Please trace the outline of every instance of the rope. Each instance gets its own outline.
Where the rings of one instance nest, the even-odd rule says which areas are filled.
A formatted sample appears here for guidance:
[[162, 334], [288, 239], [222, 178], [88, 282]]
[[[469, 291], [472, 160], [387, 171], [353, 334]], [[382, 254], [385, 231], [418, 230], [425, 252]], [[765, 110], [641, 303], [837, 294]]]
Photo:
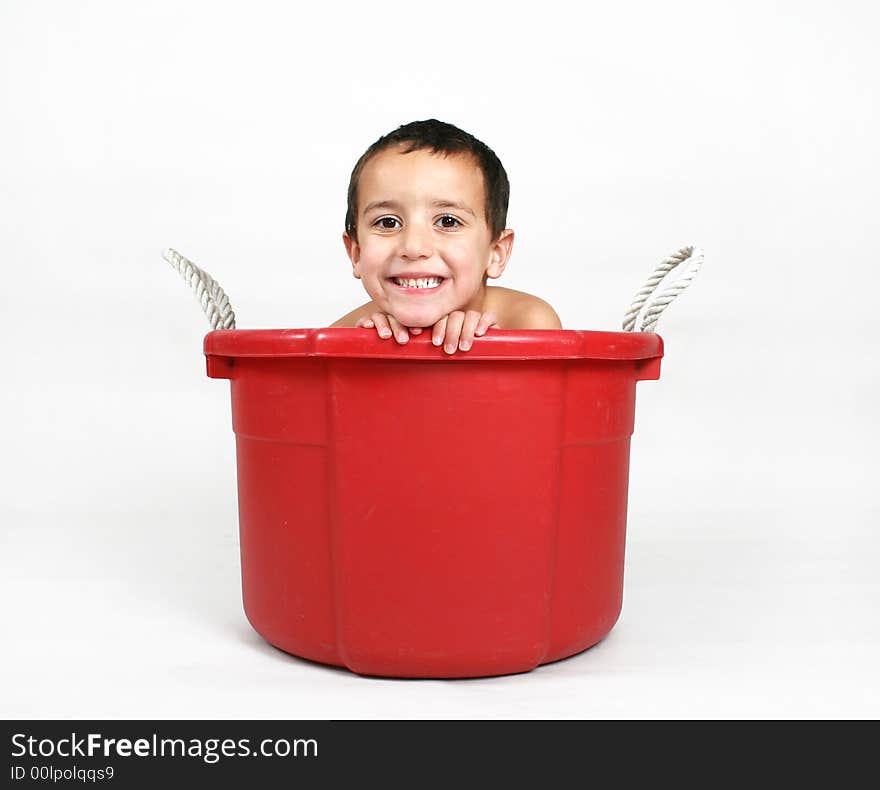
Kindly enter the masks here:
[[676, 267], [689, 260], [689, 264], [673, 283], [649, 303], [642, 317], [641, 332], [654, 332], [660, 315], [681, 292], [686, 289], [699, 271], [703, 261], [703, 250], [692, 246], [682, 248], [659, 264], [651, 276], [637, 293], [633, 302], [623, 321], [623, 331], [634, 331], [638, 314], [663, 279]]
[[217, 282], [207, 273], [169, 247], [162, 257], [175, 268], [194, 291], [200, 302], [203, 311], [207, 317], [212, 329], [235, 329], [235, 316], [226, 294]]

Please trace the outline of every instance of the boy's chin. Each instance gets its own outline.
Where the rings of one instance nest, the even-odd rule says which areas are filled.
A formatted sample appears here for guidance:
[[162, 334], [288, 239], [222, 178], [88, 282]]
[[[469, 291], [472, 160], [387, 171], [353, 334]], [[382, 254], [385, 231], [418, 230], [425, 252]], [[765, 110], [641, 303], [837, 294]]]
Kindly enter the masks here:
[[394, 313], [394, 316], [402, 326], [412, 327], [428, 327], [432, 326], [443, 317], [443, 312], [436, 310], [399, 310]]

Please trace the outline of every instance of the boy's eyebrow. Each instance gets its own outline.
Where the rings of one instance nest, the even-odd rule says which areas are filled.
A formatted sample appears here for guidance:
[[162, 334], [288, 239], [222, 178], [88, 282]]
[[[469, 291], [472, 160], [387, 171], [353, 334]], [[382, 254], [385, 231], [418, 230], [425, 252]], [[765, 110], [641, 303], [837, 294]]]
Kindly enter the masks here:
[[[466, 212], [476, 217], [475, 213], [465, 204], [453, 201], [439, 199], [434, 201], [430, 204], [435, 207], [448, 208], [455, 208]], [[389, 200], [373, 201], [364, 208], [364, 215], [375, 209], [382, 208], [398, 208], [401, 206], [395, 201]]]

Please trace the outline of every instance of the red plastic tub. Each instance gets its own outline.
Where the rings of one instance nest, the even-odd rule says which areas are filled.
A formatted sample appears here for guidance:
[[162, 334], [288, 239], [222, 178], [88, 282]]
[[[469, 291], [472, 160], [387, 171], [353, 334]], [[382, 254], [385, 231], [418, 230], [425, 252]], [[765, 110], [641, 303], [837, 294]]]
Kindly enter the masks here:
[[399, 677], [472, 677], [522, 672], [582, 651], [603, 638], [617, 621], [622, 602], [628, 473], [636, 381], [659, 378], [662, 341], [656, 334], [554, 330], [491, 330], [467, 352], [450, 356], [431, 345], [428, 332], [403, 345], [377, 338], [374, 329], [215, 330], [205, 337], [208, 376], [231, 380], [233, 430], [236, 435], [244, 611], [256, 631], [277, 648], [307, 659], [346, 667], [360, 674]]

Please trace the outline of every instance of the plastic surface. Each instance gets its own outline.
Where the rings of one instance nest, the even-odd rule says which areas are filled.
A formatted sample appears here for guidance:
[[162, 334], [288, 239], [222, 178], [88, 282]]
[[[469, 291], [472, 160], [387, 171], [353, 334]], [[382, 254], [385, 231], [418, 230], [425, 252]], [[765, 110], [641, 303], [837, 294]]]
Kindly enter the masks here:
[[406, 346], [377, 338], [374, 329], [218, 330], [205, 336], [208, 376], [231, 379], [233, 429], [236, 435], [244, 610], [254, 628], [274, 646], [307, 659], [344, 666], [360, 674], [402, 677], [470, 677], [521, 672], [584, 650], [609, 633], [621, 610], [630, 441], [636, 380], [659, 378], [662, 339], [655, 334], [587, 332], [568, 330], [492, 330], [467, 352], [449, 355], [431, 345], [429, 334], [412, 337]]

